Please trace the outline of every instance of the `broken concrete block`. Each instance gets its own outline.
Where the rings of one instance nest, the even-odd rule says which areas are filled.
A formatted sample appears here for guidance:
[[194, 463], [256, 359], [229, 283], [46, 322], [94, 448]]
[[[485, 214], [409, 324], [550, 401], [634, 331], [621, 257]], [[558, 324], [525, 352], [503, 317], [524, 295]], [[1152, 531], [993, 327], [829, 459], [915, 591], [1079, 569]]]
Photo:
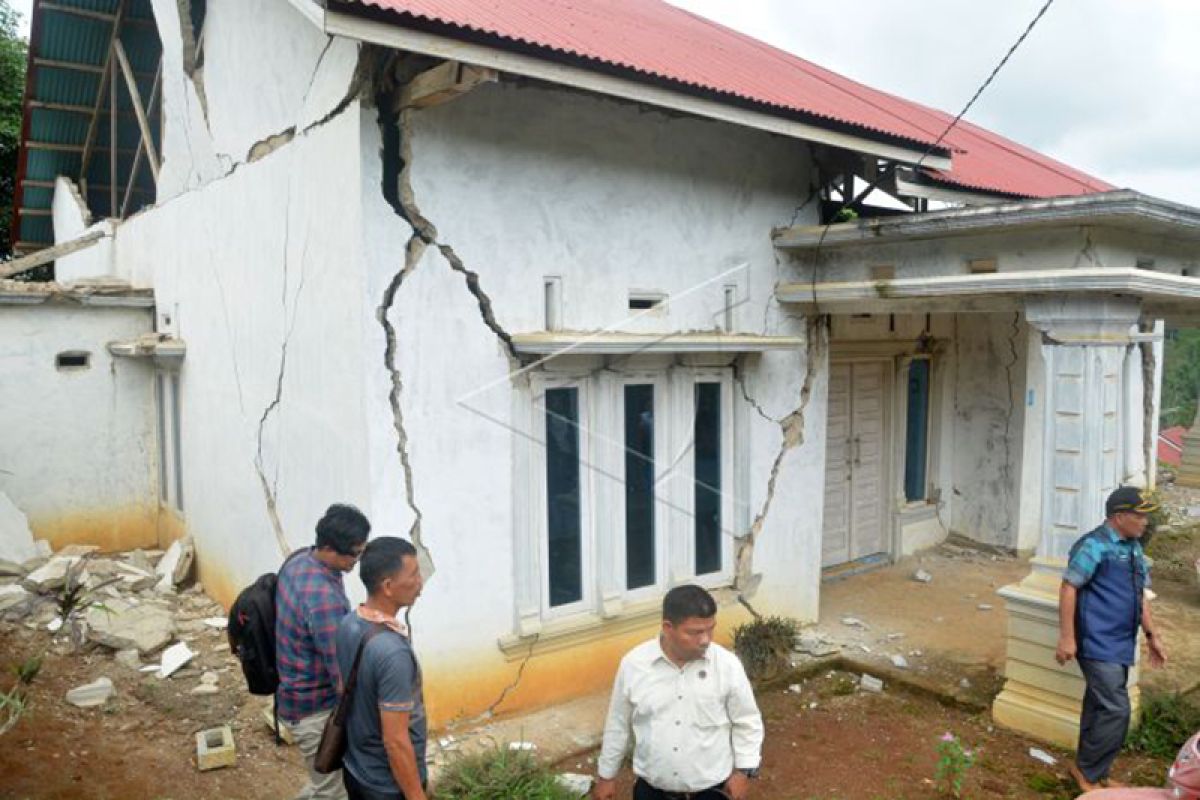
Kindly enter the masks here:
[[134, 671], [141, 669], [141, 664], [138, 650], [134, 648], [133, 648], [118, 651], [115, 655], [115, 660], [122, 665]]
[[0, 612], [2, 612], [26, 602], [34, 596], [21, 586], [14, 584], [0, 587]]
[[592, 788], [593, 780], [592, 776], [584, 774], [574, 773], [560, 773], [555, 776], [555, 781], [573, 796], [581, 798], [589, 794]]
[[113, 599], [102, 608], [96, 607], [89, 609], [85, 618], [89, 627], [88, 639], [116, 650], [136, 649], [142, 656], [154, 653], [169, 643], [174, 633], [174, 625], [171, 614], [168, 610], [147, 604], [135, 605]]
[[860, 687], [865, 691], [876, 693], [883, 693], [884, 684], [882, 680], [874, 676], [864, 673], [861, 677], [859, 683]]
[[236, 762], [236, 753], [232, 730], [228, 725], [218, 727], [196, 733], [197, 753], [197, 766], [200, 771], [205, 771], [228, 766], [234, 766]]
[[66, 701], [76, 706], [84, 708], [98, 706], [104, 704], [114, 692], [113, 682], [108, 678], [103, 676], [90, 683], [74, 688], [66, 693]]
[[176, 541], [168, 549], [156, 566], [155, 572], [159, 579], [155, 587], [156, 591], [167, 593], [173, 591], [175, 586], [183, 582], [190, 573], [194, 557], [194, 547], [190, 536]]
[[[276, 723], [272, 706], [269, 705], [263, 709], [262, 716], [267, 728], [273, 732], [276, 730]], [[291, 731], [287, 726], [282, 723], [278, 725], [279, 737], [283, 742], [289, 745], [294, 745], [294, 740]]]
[[161, 679], [168, 678], [191, 660], [196, 654], [183, 642], [179, 642], [163, 651], [161, 663], [156, 676]]
[[[39, 593], [51, 592], [65, 585], [68, 572], [81, 558], [77, 556], [71, 556], [65, 557], [55, 556], [42, 566], [32, 571], [23, 579], [22, 584], [29, 591]], [[80, 578], [84, 577], [81, 573]]]
[[4, 492], [0, 491], [0, 558], [11, 561], [22, 562], [38, 556], [39, 552], [36, 546], [25, 515]]
[[923, 569], [917, 569], [914, 573], [912, 577], [915, 581], [923, 583], [930, 583], [934, 577], [930, 573]]
[[890, 658], [892, 665], [899, 669], [907, 669], [909, 665], [906, 659], [901, 654], [893, 654]]

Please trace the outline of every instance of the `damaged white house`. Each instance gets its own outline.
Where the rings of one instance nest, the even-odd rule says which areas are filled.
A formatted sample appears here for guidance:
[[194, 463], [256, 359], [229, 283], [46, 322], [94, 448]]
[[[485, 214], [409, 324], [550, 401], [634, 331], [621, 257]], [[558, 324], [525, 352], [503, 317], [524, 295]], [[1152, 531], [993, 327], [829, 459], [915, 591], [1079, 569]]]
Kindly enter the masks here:
[[[938, 140], [953, 117], [866, 87], [656, 0], [451, 2], [443, 0], [35, 0], [17, 238], [27, 255], [5, 271], [55, 261], [56, 284], [0, 284], [1, 398], [6, 408], [40, 409], [37, 420], [6, 413], [0, 444], [0, 489], [27, 515], [36, 536], [130, 548], [194, 536], [201, 582], [221, 602], [312, 538], [315, 521], [330, 502], [355, 502], [380, 533], [410, 536], [423, 554], [428, 586], [412, 616], [434, 721], [538, 706], [607, 687], [620, 655], [654, 628], [665, 588], [693, 580], [719, 591], [726, 629], [754, 611], [815, 619], [823, 575], [889, 561], [952, 533], [1032, 553], [1048, 582], [1072, 538], [1097, 523], [1104, 493], [1119, 482], [1152, 482], [1163, 320], [1196, 315], [1200, 284], [1200, 211], [1121, 190], [964, 121]], [[1027, 688], [1056, 669], [1047, 653], [1010, 661], [1008, 697], [1013, 709], [1058, 703]], [[1034, 618], [1048, 607], [1032, 583], [1022, 590]]]

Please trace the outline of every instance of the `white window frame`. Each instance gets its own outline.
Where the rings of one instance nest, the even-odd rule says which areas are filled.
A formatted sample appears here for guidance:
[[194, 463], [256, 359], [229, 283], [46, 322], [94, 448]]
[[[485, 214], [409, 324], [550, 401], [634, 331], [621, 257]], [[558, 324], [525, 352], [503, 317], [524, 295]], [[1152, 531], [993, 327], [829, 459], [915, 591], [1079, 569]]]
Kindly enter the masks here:
[[[543, 623], [616, 616], [626, 607], [637, 609], [661, 597], [670, 586], [690, 582], [712, 589], [732, 585], [735, 557], [734, 534], [739, 523], [736, 499], [736, 411], [732, 369], [725, 367], [665, 366], [656, 368], [541, 371], [530, 374], [525, 403], [529, 428], [521, 434], [525, 444], [517, 464], [518, 474], [526, 476], [527, 504], [516, 512], [518, 559], [527, 565], [517, 567], [518, 629], [522, 636], [537, 632]], [[579, 394], [579, 430], [582, 597], [578, 602], [550, 607], [549, 554], [545, 435], [545, 391], [558, 388], [574, 388]], [[655, 507], [655, 583], [634, 589], [626, 587], [624, 460], [624, 387], [648, 383], [654, 387]], [[721, 570], [695, 575], [694, 458], [695, 388], [698, 383], [719, 383], [721, 406]], [[690, 452], [678, 457], [685, 446]]]
[[[540, 608], [542, 619], [549, 620], [574, 616], [593, 611], [596, 602], [595, 545], [592, 494], [594, 489], [590, 427], [591, 395], [589, 381], [576, 376], [535, 374], [532, 378], [531, 432], [537, 444], [531, 452], [531, 490], [532, 518], [538, 551]], [[579, 601], [557, 606], [550, 606], [550, 574], [548, 502], [546, 479], [545, 406], [544, 399], [547, 389], [576, 388], [578, 401], [581, 564], [581, 597]]]

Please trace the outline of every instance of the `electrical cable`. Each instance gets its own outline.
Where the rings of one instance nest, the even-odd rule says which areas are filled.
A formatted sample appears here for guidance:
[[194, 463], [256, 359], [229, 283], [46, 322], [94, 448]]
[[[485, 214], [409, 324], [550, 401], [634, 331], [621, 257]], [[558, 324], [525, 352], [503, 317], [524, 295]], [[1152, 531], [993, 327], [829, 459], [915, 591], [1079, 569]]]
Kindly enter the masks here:
[[[943, 142], [945, 138], [958, 124], [986, 90], [1051, 7], [1055, 0], [1046, 0], [1038, 12], [962, 109], [945, 128], [933, 143], [928, 146], [913, 166], [914, 170], [919, 169], [927, 157]], [[832, 215], [831, 220], [836, 218], [843, 211], [861, 201], [879, 186], [877, 185], [894, 170], [886, 169], [872, 181], [863, 192], [850, 199], [843, 197], [843, 205]], [[812, 293], [814, 308], [816, 305], [816, 272], [823, 242], [833, 222], [829, 221], [824, 225], [813, 254], [813, 268]]]

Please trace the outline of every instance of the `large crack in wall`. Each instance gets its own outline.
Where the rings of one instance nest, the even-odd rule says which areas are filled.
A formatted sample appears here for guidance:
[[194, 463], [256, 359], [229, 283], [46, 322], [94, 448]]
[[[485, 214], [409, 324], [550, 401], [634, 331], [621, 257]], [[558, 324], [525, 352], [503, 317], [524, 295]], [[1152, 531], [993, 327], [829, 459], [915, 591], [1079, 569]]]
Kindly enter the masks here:
[[415, 475], [409, 451], [410, 437], [405, 423], [402, 402], [404, 379], [398, 363], [398, 338], [396, 329], [389, 317], [401, 287], [417, 267], [429, 247], [435, 248], [454, 272], [463, 276], [465, 285], [478, 307], [482, 322], [499, 340], [515, 366], [519, 361], [511, 336], [497, 320], [491, 299], [482, 288], [478, 273], [470, 269], [450, 244], [439, 240], [437, 228], [423, 213], [416, 199], [412, 183], [412, 118], [415, 111], [410, 108], [392, 112], [401, 86], [383, 77], [389, 74], [385, 63], [383, 71], [376, 71], [378, 120], [383, 138], [382, 193], [392, 210], [411, 227], [412, 233], [406, 245], [404, 262], [389, 282], [377, 310], [376, 316], [385, 333], [384, 365], [390, 378], [389, 400], [396, 437], [396, 449], [405, 480], [405, 501], [414, 517], [408, 536], [418, 551], [423, 573], [427, 580], [435, 570], [432, 554], [423, 537], [422, 523], [424, 516], [416, 497]]
[[[768, 478], [766, 496], [747, 533], [735, 541], [735, 565], [733, 589], [736, 593], [736, 599], [756, 616], [756, 612], [749, 603], [762, 577], [753, 573], [753, 558], [754, 548], [774, 501], [778, 479], [784, 459], [790, 451], [804, 443], [804, 426], [815, 380], [820, 370], [828, 334], [828, 317], [814, 316], [805, 319], [806, 329], [805, 373], [796, 407], [782, 419], [777, 421], [782, 433], [782, 442], [773, 462]], [[757, 409], [757, 404], [751, 401], [751, 405]]]
[[1004, 365], [1007, 384], [1007, 406], [1004, 417], [1003, 440], [1004, 459], [1001, 468], [1003, 490], [1006, 496], [1003, 533], [1003, 542], [1006, 546], [1017, 547], [1017, 542], [1012, 538], [1013, 518], [1019, 512], [1014, 507], [1016, 493], [1014, 481], [1013, 460], [1011, 433], [1013, 418], [1016, 411], [1016, 403], [1014, 399], [1015, 381], [1014, 370], [1021, 359], [1017, 349], [1017, 343], [1020, 333], [1021, 312], [1014, 312], [1010, 334], [1007, 339], [1011, 360]]

